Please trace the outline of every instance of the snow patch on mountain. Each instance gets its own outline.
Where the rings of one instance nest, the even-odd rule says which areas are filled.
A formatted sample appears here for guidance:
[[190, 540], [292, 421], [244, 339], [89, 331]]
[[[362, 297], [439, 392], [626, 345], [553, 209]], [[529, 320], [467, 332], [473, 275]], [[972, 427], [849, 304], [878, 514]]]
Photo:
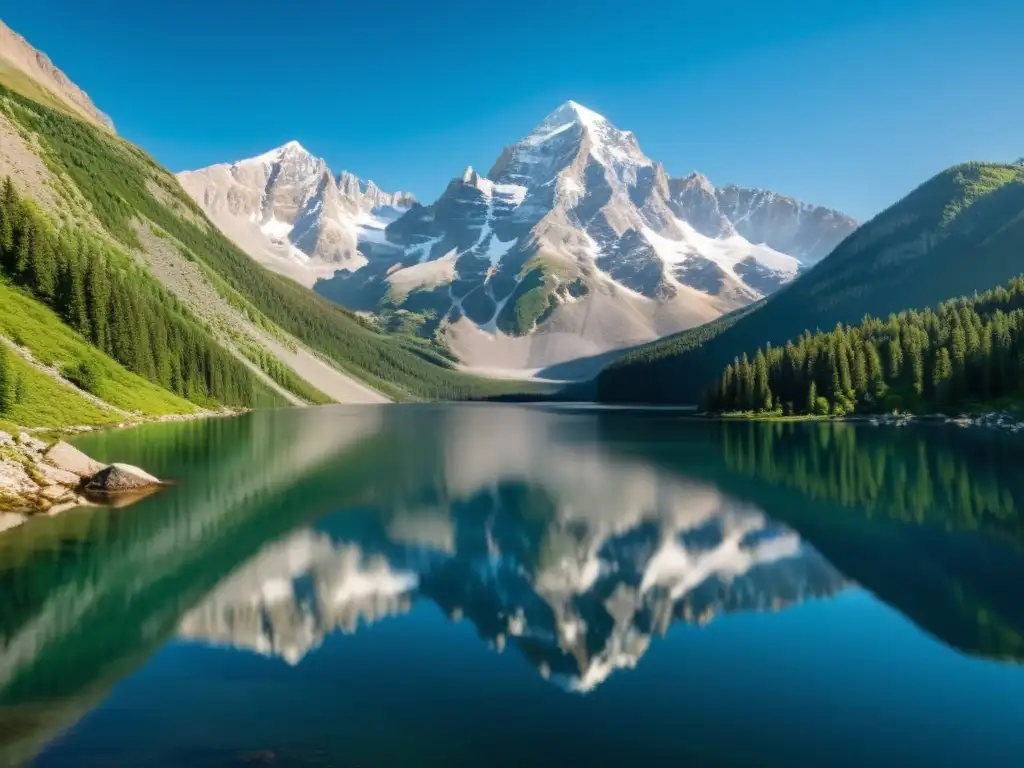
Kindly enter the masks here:
[[755, 244], [736, 234], [718, 238], [703, 236], [687, 223], [676, 220], [675, 224], [682, 237], [675, 239], [666, 237], [646, 227], [641, 233], [654, 248], [658, 256], [667, 264], [684, 264], [696, 257], [710, 260], [741, 281], [744, 277], [735, 271], [738, 265], [751, 260], [777, 274], [781, 284], [794, 279], [800, 268], [800, 262], [793, 257], [779, 252], [765, 245]]

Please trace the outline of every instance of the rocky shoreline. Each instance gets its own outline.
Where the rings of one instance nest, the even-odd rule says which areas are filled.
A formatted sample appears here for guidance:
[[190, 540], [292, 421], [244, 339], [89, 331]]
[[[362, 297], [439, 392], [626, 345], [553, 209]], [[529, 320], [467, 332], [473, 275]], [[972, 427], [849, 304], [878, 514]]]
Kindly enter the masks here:
[[773, 415], [745, 413], [723, 414], [703, 412], [694, 414], [693, 418], [723, 421], [777, 421], [800, 422], [838, 422], [868, 424], [872, 426], [902, 427], [917, 424], [947, 425], [963, 428], [975, 428], [993, 430], [1011, 434], [1024, 434], [1024, 415], [1002, 411], [970, 415], [964, 414], [953, 416], [942, 414], [917, 414], [896, 412], [885, 414], [858, 414], [842, 416], [804, 416], [778, 417]]
[[955, 426], [962, 428], [978, 428], [994, 430], [1012, 434], [1024, 433], [1024, 420], [1019, 416], [1006, 412], [990, 412], [973, 415], [960, 415], [955, 417], [942, 414], [930, 414], [918, 416], [907, 413], [896, 413], [873, 416], [859, 416], [847, 417], [845, 421], [865, 422], [875, 426], [892, 426], [901, 427], [916, 423], [923, 424], [941, 424]]
[[109, 425], [94, 426], [88, 425], [67, 427], [57, 430], [47, 427], [34, 427], [22, 428], [27, 433], [59, 431], [64, 434], [81, 434], [100, 430], [125, 429], [149, 424], [192, 421], [239, 416], [252, 410], [248, 408], [224, 408], [216, 410], [198, 410], [192, 413], [182, 414], [170, 414], [158, 417], [142, 418], [136, 421], [127, 421]]
[[[0, 430], [0, 532], [15, 527], [40, 514], [54, 515], [77, 506], [101, 504], [109, 506], [125, 506], [162, 487], [165, 483], [136, 467], [124, 464], [102, 465], [61, 439], [52, 444], [38, 438], [40, 434], [53, 435], [54, 429], [40, 428], [20, 428], [17, 436]], [[59, 430], [59, 434], [68, 435], [82, 434], [100, 429], [124, 429], [146, 424], [176, 422], [236, 416], [251, 410], [244, 408], [224, 408], [215, 410], [201, 409], [189, 414], [173, 414], [100, 427], [88, 426], [70, 427]]]
[[74, 507], [96, 503], [117, 504], [129, 503], [160, 488], [164, 483], [139, 468], [124, 464], [103, 465], [62, 440], [50, 445], [25, 431], [15, 436], [0, 430], [0, 532], [27, 522], [31, 517], [41, 514], [55, 515]]

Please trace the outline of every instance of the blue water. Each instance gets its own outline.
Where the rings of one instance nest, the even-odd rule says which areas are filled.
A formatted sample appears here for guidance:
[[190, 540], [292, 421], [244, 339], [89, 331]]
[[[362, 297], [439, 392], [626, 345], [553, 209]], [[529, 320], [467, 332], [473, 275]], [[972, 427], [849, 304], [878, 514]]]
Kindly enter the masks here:
[[[58, 521], [0, 545], [17, 564], [0, 573], [24, 604], [2, 623], [8, 650], [38, 616], [69, 618], [67, 634], [90, 629], [96, 648], [48, 636], [12, 678], [0, 678], [1, 712], [32, 713], [39, 747], [8, 737], [8, 755], [28, 755], [38, 765], [523, 765], [691, 763], [698, 765], [1016, 765], [1024, 751], [1023, 578], [1014, 444], [931, 431], [879, 434], [844, 425], [709, 425], [645, 415], [454, 407], [387, 410], [370, 419], [338, 417], [353, 440], [326, 438], [326, 449], [297, 458], [332, 421], [292, 412], [198, 426], [97, 436], [87, 447], [102, 458], [117, 456], [178, 477], [180, 486], [131, 508]], [[270, 472], [231, 473], [233, 455], [249, 468], [296, 467], [262, 486]], [[798, 466], [817, 469], [800, 483]], [[74, 594], [95, 591], [78, 606]]]
[[677, 626], [651, 648], [636, 669], [618, 673], [589, 695], [568, 693], [542, 680], [520, 656], [490, 650], [467, 624], [453, 625], [436, 607], [424, 604], [405, 617], [383, 621], [352, 635], [335, 635], [296, 668], [253, 654], [176, 641], [165, 646], [143, 670], [116, 686], [109, 698], [40, 761], [40, 765], [66, 765], [87, 754], [137, 755], [185, 753], [181, 746], [215, 755], [265, 748], [305, 756], [322, 751], [354, 764], [425, 759], [428, 763], [507, 764], [540, 759], [546, 764], [688, 759], [785, 765], [917, 764], [926, 755], [930, 765], [1015, 765], [1014, 752], [1024, 749], [1024, 670], [964, 657], [932, 639], [861, 590], [851, 590], [827, 602], [811, 602], [773, 616], [735, 615], [701, 628]]

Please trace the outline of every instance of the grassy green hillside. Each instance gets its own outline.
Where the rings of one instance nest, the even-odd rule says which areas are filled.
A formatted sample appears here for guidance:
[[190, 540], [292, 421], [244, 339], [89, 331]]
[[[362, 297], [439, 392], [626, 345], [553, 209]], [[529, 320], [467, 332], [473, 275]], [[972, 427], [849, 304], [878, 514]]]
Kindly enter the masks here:
[[16, 93], [0, 87], [0, 111], [41, 147], [42, 158], [55, 177], [63, 180], [58, 191], [68, 208], [77, 211], [76, 221], [96, 220], [107, 235], [125, 249], [144, 248], [137, 226], [140, 221], [152, 222], [164, 238], [176, 245], [183, 257], [212, 272], [232, 294], [240, 296], [269, 322], [330, 361], [336, 367], [396, 399], [460, 399], [523, 389], [523, 384], [486, 380], [461, 374], [441, 354], [405, 339], [379, 332], [364, 321], [297, 284], [258, 266], [219, 232], [180, 187], [174, 177], [141, 150], [113, 135], [58, 111], [44, 107]]
[[0, 349], [0, 425], [1, 430], [16, 433], [17, 427], [44, 427], [58, 429], [82, 425], [109, 425], [125, 420], [122, 415], [91, 402], [73, 389], [61, 384], [4, 347]]
[[869, 314], [884, 317], [893, 312], [929, 306], [956, 296], [987, 290], [1018, 275], [1024, 268], [1024, 168], [1018, 166], [970, 163], [942, 172], [853, 233], [819, 264], [757, 309], [730, 322], [719, 321], [676, 338], [639, 349], [608, 367], [598, 378], [599, 400], [618, 402], [696, 403], [707, 386], [738, 356], [770, 343], [780, 345], [806, 330], [831, 329], [837, 322], [852, 323]]
[[[262, 388], [245, 367], [213, 341], [180, 304], [125, 255], [67, 225], [57, 230], [38, 207], [17, 192], [9, 176], [0, 187], [0, 274], [37, 302], [50, 306], [63, 321], [102, 352], [147, 381], [201, 405], [249, 406], [264, 404]], [[102, 383], [102, 363], [98, 354], [95, 360], [82, 361], [86, 366], [84, 389], [94, 392]], [[1, 312], [11, 325], [21, 319], [14, 301]], [[18, 332], [23, 346], [45, 343], [31, 334]]]
[[194, 404], [132, 373], [99, 351], [69, 327], [51, 310], [21, 290], [0, 281], [0, 335], [28, 350], [36, 361], [74, 378], [84, 369], [91, 372], [90, 391], [108, 404], [126, 411], [151, 416], [194, 412], [196, 408]]

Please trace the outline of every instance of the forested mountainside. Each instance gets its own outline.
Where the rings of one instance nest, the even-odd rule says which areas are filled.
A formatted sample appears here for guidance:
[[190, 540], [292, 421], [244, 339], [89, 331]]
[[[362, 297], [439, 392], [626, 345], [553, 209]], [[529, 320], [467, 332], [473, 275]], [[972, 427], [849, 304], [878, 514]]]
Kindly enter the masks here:
[[712, 411], [750, 411], [791, 414], [841, 415], [854, 411], [912, 410], [916, 412], [968, 407], [974, 404], [1024, 399], [1024, 278], [1018, 278], [1007, 285], [974, 297], [945, 302], [935, 310], [909, 311], [883, 321], [872, 317], [853, 327], [838, 325], [833, 332], [806, 334], [782, 347], [759, 348], [751, 361], [745, 353], [740, 361], [729, 365], [705, 395], [705, 406]]
[[[75, 400], [84, 424], [124, 418], [124, 410], [147, 415], [194, 410], [195, 406], [255, 406], [345, 401], [351, 392], [355, 402], [415, 399], [459, 399], [524, 388], [525, 384], [482, 380], [459, 372], [441, 350], [421, 340], [381, 333], [360, 318], [291, 281], [255, 265], [207, 220], [174, 178], [143, 151], [104, 129], [0, 85], [0, 163], [2, 222], [0, 246], [0, 290], [12, 298], [0, 303], [0, 333], [21, 379], [21, 402], [29, 401], [44, 377]], [[32, 416], [28, 408], [14, 404], [1, 417], [12, 421]], [[149, 391], [153, 403], [121, 394], [124, 388]], [[34, 325], [14, 308], [29, 305]], [[65, 340], [58, 350], [51, 343], [57, 336]]]
[[881, 317], [907, 309], [920, 309], [955, 297], [992, 288], [1017, 276], [1024, 268], [1024, 167], [1005, 164], [969, 163], [943, 171], [853, 233], [816, 266], [764, 302], [762, 306], [735, 320], [695, 330], [684, 338], [667, 339], [636, 349], [604, 370], [598, 378], [599, 400], [617, 402], [695, 403], [726, 366], [745, 353], [752, 357], [759, 346], [780, 345], [808, 330], [833, 328], [836, 323], [854, 323], [868, 314]]
[[[201, 405], [222, 404], [242, 407], [258, 403], [262, 394], [248, 369], [217, 344], [201, 327], [187, 317], [179, 303], [156, 283], [147, 279], [127, 257], [80, 230], [54, 229], [42, 212], [18, 194], [9, 176], [0, 187], [0, 269], [9, 282], [54, 310], [60, 319], [98, 349], [129, 370], [167, 390]], [[98, 394], [103, 374], [96, 362], [84, 359], [64, 375], [89, 393]], [[4, 413], [3, 400], [0, 396], [0, 413]]]

